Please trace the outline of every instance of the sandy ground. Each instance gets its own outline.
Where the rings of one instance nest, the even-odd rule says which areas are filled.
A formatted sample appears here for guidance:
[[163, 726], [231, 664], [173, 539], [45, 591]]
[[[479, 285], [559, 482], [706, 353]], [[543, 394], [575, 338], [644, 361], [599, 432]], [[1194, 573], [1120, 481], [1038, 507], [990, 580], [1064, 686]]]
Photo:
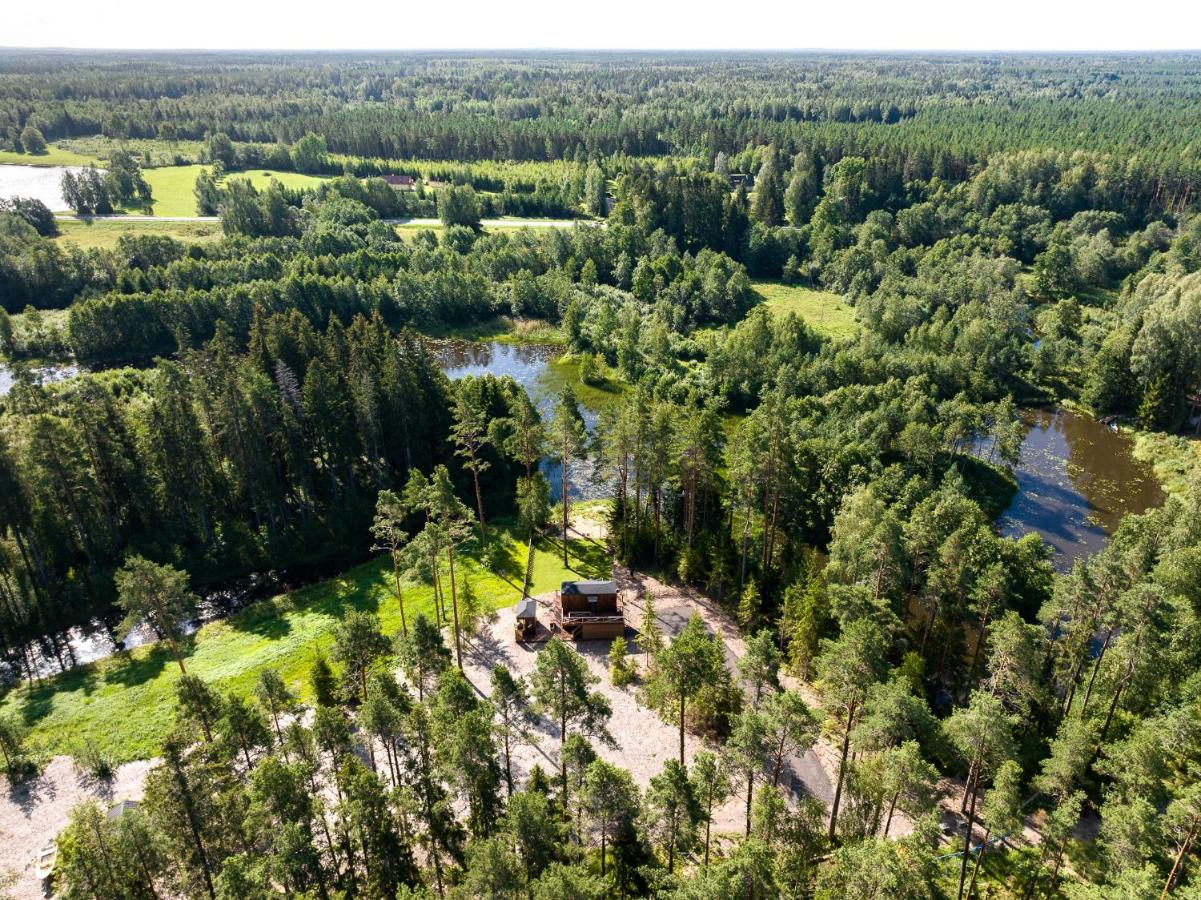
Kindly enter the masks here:
[[[627, 769], [643, 789], [667, 761], [678, 756], [678, 730], [636, 701], [638, 682], [624, 688], [613, 688], [608, 676], [607, 657], [610, 643], [606, 641], [584, 641], [573, 644], [600, 680], [596, 685], [613, 707], [608, 729], [616, 741], [614, 747], [595, 742], [599, 756]], [[732, 623], [706, 601], [642, 577], [618, 577], [625, 594], [627, 623], [639, 623], [642, 616], [644, 591], [649, 588], [655, 593], [656, 613], [662, 631], [667, 637], [679, 632], [694, 611], [699, 612], [711, 631], [724, 637], [731, 666], [744, 647]], [[533, 670], [541, 643], [518, 644], [513, 640], [514, 609], [503, 609], [488, 629], [465, 651], [465, 673], [480, 694], [488, 694], [491, 668], [500, 663], [517, 675], [526, 676]], [[553, 777], [558, 767], [558, 727], [547, 721], [539, 721], [528, 731], [528, 740], [513, 752], [514, 779], [520, 785], [534, 764], [539, 764]], [[832, 786], [817, 756], [812, 751], [792, 761], [781, 782], [793, 796], [807, 791], [828, 804], [832, 797]], [[745, 820], [745, 803], [736, 797], [723, 806], [715, 817], [714, 832], [742, 832]], [[699, 749], [718, 750], [691, 733], [686, 738], [685, 754], [689, 763]], [[634, 627], [626, 628], [631, 654], [642, 665]], [[540, 621], [549, 621], [551, 595], [539, 596]]]
[[158, 761], [137, 761], [119, 767], [111, 782], [97, 782], [78, 771], [70, 758], [62, 756], [55, 758], [38, 777], [13, 787], [0, 777], [0, 872], [14, 872], [17, 879], [11, 890], [12, 897], [22, 900], [43, 897], [41, 886], [34, 873], [34, 859], [38, 851], [66, 825], [71, 808], [86, 800], [94, 799], [106, 807], [122, 800], [141, 800], [145, 775]]
[[[141, 799], [144, 779], [155, 761], [132, 762], [121, 767], [110, 783], [97, 783], [79, 774], [69, 757], [57, 757], [32, 782], [12, 787], [0, 776], [0, 873], [15, 872], [18, 880], [11, 893], [20, 900], [43, 896], [32, 870], [37, 851], [65, 825], [72, 807], [91, 797], [106, 805], [125, 799]], [[596, 685], [613, 707], [608, 729], [616, 741], [613, 747], [596, 742], [599, 755], [629, 770], [642, 788], [678, 753], [678, 731], [635, 700], [639, 681], [623, 689], [613, 688], [607, 674], [608, 641], [575, 643], [600, 681]], [[619, 569], [615, 574], [624, 595], [630, 652], [642, 667], [635, 626], [642, 622], [646, 592], [653, 592], [660, 629], [667, 638], [679, 632], [694, 612], [699, 614], [710, 632], [722, 637], [731, 669], [746, 648], [735, 624], [713, 601], [699, 594]], [[499, 662], [523, 677], [533, 670], [540, 643], [519, 644], [514, 641], [514, 607], [501, 610], [495, 619], [464, 651], [465, 675], [483, 696], [490, 692], [490, 669]], [[808, 792], [830, 806], [837, 757], [823, 741], [813, 750], [791, 760], [780, 782], [794, 798]], [[558, 765], [558, 738], [556, 726], [541, 720], [528, 730], [528, 740], [513, 749], [514, 780], [520, 784], [536, 762], [553, 777]], [[745, 818], [744, 800], [733, 798], [715, 816], [714, 833], [742, 834]], [[571, 524], [575, 537], [603, 541], [604, 523], [578, 516]], [[686, 737], [686, 756], [689, 762], [700, 749], [718, 750], [691, 733]], [[541, 622], [550, 621], [550, 595], [539, 596]]]

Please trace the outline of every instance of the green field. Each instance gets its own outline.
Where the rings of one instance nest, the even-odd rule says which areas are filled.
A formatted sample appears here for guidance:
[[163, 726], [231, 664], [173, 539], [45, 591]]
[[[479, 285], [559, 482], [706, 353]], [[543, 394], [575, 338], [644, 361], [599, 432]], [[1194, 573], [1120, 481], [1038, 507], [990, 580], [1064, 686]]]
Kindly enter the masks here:
[[61, 242], [72, 242], [84, 249], [112, 249], [122, 235], [163, 235], [187, 242], [199, 242], [219, 239], [223, 235], [220, 223], [204, 222], [160, 222], [137, 219], [133, 220], [60, 220], [58, 224], [61, 232], [57, 240]]
[[83, 166], [98, 161], [95, 156], [81, 153], [54, 145], [49, 145], [46, 153], [37, 155], [7, 151], [0, 151], [0, 164], [9, 164], [33, 166]]
[[[153, 201], [149, 209], [132, 207], [123, 211], [133, 214], [146, 214], [165, 217], [185, 217], [198, 215], [194, 190], [196, 179], [205, 167], [200, 165], [187, 165], [142, 170], [144, 175], [152, 190]], [[267, 187], [271, 178], [275, 178], [288, 188], [311, 188], [323, 181], [321, 177], [289, 172], [266, 170], [250, 170], [242, 172], [229, 173], [228, 178], [248, 178], [260, 191]]]
[[854, 317], [854, 310], [841, 296], [807, 287], [771, 281], [758, 281], [753, 283], [754, 289], [774, 315], [784, 315], [791, 312], [796, 314], [818, 333], [837, 338], [853, 336], [858, 333], [859, 326]]
[[[117, 212], [133, 215], [149, 215], [159, 217], [193, 217], [198, 215], [194, 190], [196, 179], [205, 167], [201, 165], [186, 165], [143, 169], [143, 174], [151, 189], [153, 200], [149, 205], [128, 205]], [[278, 180], [286, 187], [294, 189], [314, 188], [324, 177], [291, 172], [258, 169], [228, 173], [227, 177], [248, 178], [260, 191], [267, 187], [271, 178]], [[32, 159], [44, 160], [48, 157], [22, 157], [12, 153], [0, 155], [0, 163], [12, 162], [29, 164]], [[52, 163], [43, 162], [33, 163], [43, 165], [80, 164], [92, 161], [87, 157], [80, 159], [60, 159]]]
[[[0, 704], [0, 714], [14, 714], [29, 727], [28, 748], [37, 759], [74, 751], [87, 739], [115, 762], [154, 756], [173, 724], [173, 690], [180, 671], [166, 646], [154, 645], [135, 649], [36, 683], [32, 690], [25, 686], [14, 688]], [[187, 671], [208, 681], [217, 689], [249, 695], [261, 671], [274, 668], [302, 698], [308, 699], [307, 674], [318, 652], [328, 653], [334, 623], [350, 609], [369, 610], [378, 614], [389, 636], [400, 630], [399, 607], [392, 589], [391, 568], [382, 557], [332, 579], [252, 606], [227, 620], [207, 625], [185, 644]], [[533, 592], [552, 591], [564, 578], [607, 576], [608, 563], [603, 546], [590, 540], [569, 543], [571, 570], [562, 566], [560, 541], [544, 539], [537, 545]], [[501, 572], [486, 571], [473, 557], [461, 557], [462, 567], [478, 595], [493, 609], [517, 603], [525, 557], [525, 544], [504, 533], [505, 551]], [[433, 618], [433, 587], [411, 583], [404, 585], [406, 615], [410, 621], [420, 611]]]

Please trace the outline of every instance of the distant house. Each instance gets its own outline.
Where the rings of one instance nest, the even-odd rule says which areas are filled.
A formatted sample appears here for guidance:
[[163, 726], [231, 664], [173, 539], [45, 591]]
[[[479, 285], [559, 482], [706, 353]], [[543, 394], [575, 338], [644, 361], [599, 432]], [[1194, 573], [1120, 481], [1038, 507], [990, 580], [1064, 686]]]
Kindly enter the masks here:
[[753, 188], [754, 180], [753, 175], [746, 173], [732, 173], [728, 175], [729, 187], [733, 190], [737, 190], [738, 187], [742, 186], [749, 190]]
[[599, 581], [564, 581], [557, 593], [553, 613], [553, 628], [564, 636], [573, 640], [593, 640], [610, 639], [623, 635], [625, 630], [624, 614], [616, 583], [611, 580]]
[[392, 187], [396, 189], [411, 189], [415, 187], [415, 177], [408, 175], [404, 175], [390, 174], [382, 176], [384, 181]]

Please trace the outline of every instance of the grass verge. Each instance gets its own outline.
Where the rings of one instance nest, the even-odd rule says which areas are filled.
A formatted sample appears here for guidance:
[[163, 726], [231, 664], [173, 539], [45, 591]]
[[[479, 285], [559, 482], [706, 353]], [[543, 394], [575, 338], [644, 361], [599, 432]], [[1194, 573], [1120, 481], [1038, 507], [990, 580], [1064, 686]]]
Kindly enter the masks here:
[[[173, 691], [180, 672], [167, 647], [159, 644], [134, 649], [12, 691], [0, 703], [0, 714], [14, 714], [29, 727], [27, 750], [38, 760], [73, 751], [88, 739], [115, 763], [154, 756], [172, 725], [175, 705]], [[254, 605], [224, 621], [208, 624], [188, 640], [185, 650], [188, 673], [203, 678], [220, 691], [249, 695], [262, 670], [274, 668], [303, 699], [310, 699], [307, 674], [317, 654], [329, 652], [334, 624], [351, 609], [374, 611], [380, 618], [386, 634], [400, 631], [399, 605], [393, 591], [390, 566], [382, 557], [354, 568], [340, 576]], [[504, 549], [498, 567], [487, 571], [472, 552], [461, 558], [462, 570], [488, 608], [497, 609], [517, 603], [527, 546], [508, 532], [498, 533]], [[570, 568], [562, 565], [562, 543], [545, 537], [537, 543], [532, 591], [539, 593], [555, 589], [562, 580], [575, 577], [600, 577], [609, 573], [604, 548], [591, 541], [569, 541]], [[407, 620], [422, 612], [434, 618], [433, 587], [408, 582], [403, 587]]]

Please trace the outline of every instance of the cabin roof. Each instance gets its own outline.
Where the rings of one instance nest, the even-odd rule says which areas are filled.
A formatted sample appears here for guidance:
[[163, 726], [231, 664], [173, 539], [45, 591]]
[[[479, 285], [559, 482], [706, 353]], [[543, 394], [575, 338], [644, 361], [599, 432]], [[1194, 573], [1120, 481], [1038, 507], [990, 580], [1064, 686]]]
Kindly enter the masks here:
[[107, 811], [106, 818], [110, 821], [114, 821], [129, 811], [139, 808], [139, 803], [132, 800], [126, 799], [120, 801], [114, 805]]
[[581, 594], [596, 595], [617, 594], [617, 583], [612, 580], [593, 580], [591, 581], [566, 581], [561, 583], [561, 593], [568, 594]]
[[519, 601], [516, 611], [516, 619], [536, 619], [537, 603], [533, 597]]

